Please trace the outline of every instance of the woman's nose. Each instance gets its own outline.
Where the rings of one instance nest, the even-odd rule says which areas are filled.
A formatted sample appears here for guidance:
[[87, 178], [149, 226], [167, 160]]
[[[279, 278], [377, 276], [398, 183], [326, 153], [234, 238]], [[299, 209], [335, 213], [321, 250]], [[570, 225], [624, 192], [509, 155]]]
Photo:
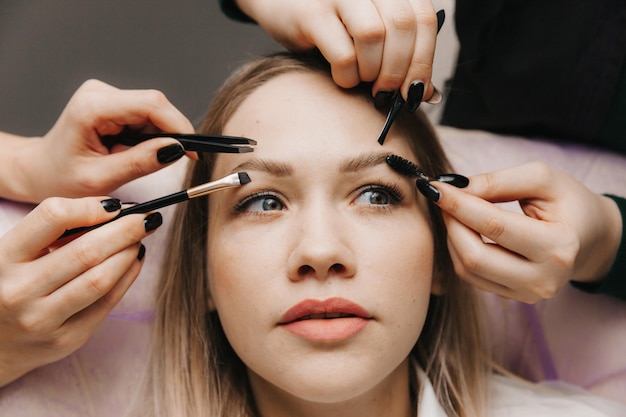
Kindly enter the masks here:
[[293, 244], [288, 260], [288, 274], [290, 280], [297, 281], [309, 278], [324, 280], [335, 277], [344, 278], [353, 277], [356, 270], [356, 258], [353, 250], [349, 222], [343, 221], [339, 213], [334, 210], [322, 210], [318, 206], [317, 210], [312, 208], [302, 212], [294, 220], [295, 224], [294, 233], [291, 237]]

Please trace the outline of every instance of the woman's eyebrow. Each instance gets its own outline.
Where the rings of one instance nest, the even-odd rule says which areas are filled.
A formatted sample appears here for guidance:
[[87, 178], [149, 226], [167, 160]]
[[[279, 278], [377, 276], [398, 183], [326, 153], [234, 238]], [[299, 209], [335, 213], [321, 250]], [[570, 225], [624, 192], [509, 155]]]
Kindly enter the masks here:
[[372, 152], [368, 153], [365, 153], [349, 159], [342, 163], [339, 170], [342, 173], [356, 172], [364, 169], [376, 166], [382, 164], [386, 164], [386, 159], [389, 154], [388, 152]]
[[290, 164], [272, 160], [255, 158], [242, 163], [234, 168], [231, 172], [237, 172], [251, 170], [266, 172], [275, 176], [282, 177], [290, 176], [293, 172], [293, 168]]
[[[256, 171], [260, 171], [268, 173], [278, 177], [286, 177], [292, 175], [294, 170], [292, 165], [288, 163], [269, 159], [263, 159], [255, 158], [242, 163], [234, 168], [231, 172], [237, 172], [249, 170]], [[347, 159], [340, 164], [339, 169], [339, 173], [346, 173], [357, 172], [361, 170], [383, 164], [386, 164], [386, 159], [389, 153], [385, 152], [376, 153], [370, 152], [361, 154], [351, 158]]]

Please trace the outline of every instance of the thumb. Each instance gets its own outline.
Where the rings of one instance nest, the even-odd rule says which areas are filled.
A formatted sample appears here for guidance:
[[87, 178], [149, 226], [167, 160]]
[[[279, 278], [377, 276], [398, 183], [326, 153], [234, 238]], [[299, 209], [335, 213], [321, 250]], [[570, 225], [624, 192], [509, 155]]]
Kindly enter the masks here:
[[155, 138], [132, 147], [114, 147], [111, 154], [100, 158], [96, 161], [97, 167], [90, 172], [99, 174], [98, 180], [106, 190], [112, 191], [131, 181], [157, 171], [180, 159], [186, 153], [182, 145], [173, 139], [165, 138]]

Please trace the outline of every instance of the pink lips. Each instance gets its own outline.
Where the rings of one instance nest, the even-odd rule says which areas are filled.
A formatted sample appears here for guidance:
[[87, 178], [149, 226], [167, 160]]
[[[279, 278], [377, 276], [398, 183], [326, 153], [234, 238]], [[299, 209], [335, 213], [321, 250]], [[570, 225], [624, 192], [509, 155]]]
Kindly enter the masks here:
[[314, 341], [321, 341], [328, 342], [344, 340], [356, 334], [365, 328], [371, 319], [370, 315], [364, 308], [353, 302], [342, 298], [331, 298], [323, 301], [310, 299], [299, 303], [288, 310], [282, 317], [279, 325], [297, 336]]

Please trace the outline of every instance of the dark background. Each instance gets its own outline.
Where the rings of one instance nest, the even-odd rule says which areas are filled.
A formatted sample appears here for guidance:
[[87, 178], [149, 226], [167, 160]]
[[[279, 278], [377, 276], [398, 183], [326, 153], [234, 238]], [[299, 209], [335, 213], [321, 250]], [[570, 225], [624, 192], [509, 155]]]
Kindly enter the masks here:
[[201, 118], [214, 94], [231, 70], [249, 57], [281, 49], [258, 26], [231, 21], [221, 13], [217, 0], [142, 1], [134, 0], [0, 0], [0, 130], [21, 135], [35, 136], [46, 134], [75, 90], [87, 79], [96, 78], [120, 88], [153, 88], [161, 90], [194, 124]]

